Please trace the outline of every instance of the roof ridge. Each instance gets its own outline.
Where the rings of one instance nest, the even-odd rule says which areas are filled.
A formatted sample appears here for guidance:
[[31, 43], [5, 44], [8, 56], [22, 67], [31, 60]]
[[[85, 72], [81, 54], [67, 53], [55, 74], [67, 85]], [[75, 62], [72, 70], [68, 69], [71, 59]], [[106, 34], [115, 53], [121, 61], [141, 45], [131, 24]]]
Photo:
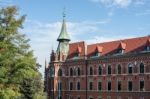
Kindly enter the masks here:
[[142, 37], [135, 37], [123, 39], [117, 40], [115, 40], [103, 42], [90, 44], [86, 45], [89, 46], [94, 45], [107, 43], [120, 42], [120, 41], [123, 42], [129, 40], [137, 39], [146, 38], [150, 36], [144, 36]]

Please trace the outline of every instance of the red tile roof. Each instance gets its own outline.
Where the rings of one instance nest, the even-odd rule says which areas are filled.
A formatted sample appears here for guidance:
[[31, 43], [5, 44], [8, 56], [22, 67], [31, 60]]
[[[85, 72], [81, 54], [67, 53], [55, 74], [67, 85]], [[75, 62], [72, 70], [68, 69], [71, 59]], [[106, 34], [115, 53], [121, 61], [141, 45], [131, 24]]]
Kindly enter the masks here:
[[143, 51], [145, 49], [145, 45], [146, 47], [148, 43], [149, 46], [150, 42], [150, 36], [146, 36], [144, 37], [132, 38], [128, 39], [113, 41], [100, 43], [92, 44], [86, 46], [83, 40], [82, 42], [71, 43], [69, 47], [69, 57], [67, 58], [73, 58], [75, 53], [77, 52], [78, 47], [80, 47], [81, 53], [81, 57], [86, 55], [84, 54], [87, 53], [87, 56], [90, 57], [96, 54], [95, 53], [96, 50], [102, 53], [100, 54], [103, 56], [115, 54], [119, 48], [124, 49], [124, 53], [130, 53], [134, 52]]
[[85, 55], [85, 45], [84, 41], [80, 41], [82, 42], [77, 42], [69, 44], [69, 51], [68, 58], [73, 58], [75, 55], [76, 54], [79, 52], [80, 52], [80, 57], [84, 57]]

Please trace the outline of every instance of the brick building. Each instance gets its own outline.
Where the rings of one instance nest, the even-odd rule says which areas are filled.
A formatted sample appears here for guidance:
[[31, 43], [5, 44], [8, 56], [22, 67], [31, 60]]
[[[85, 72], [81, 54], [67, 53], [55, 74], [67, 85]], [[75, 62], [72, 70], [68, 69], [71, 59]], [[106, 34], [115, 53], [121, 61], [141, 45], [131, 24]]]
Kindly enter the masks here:
[[150, 36], [141, 37], [121, 40], [101, 43], [92, 44], [87, 46], [84, 41], [81, 42], [69, 43], [70, 39], [66, 29], [65, 15], [63, 19], [62, 28], [60, 34], [57, 40], [59, 43], [56, 51], [52, 51], [50, 56], [50, 60], [49, 64], [45, 68], [45, 91], [47, 92], [49, 99], [150, 99], [150, 41]]

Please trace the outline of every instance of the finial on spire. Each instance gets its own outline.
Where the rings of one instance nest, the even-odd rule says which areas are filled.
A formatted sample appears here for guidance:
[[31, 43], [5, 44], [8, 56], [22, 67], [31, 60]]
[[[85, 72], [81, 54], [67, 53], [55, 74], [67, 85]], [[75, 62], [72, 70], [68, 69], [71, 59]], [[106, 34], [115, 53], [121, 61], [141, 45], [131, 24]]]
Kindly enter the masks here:
[[66, 16], [66, 7], [64, 7], [63, 12], [63, 18], [67, 17]]

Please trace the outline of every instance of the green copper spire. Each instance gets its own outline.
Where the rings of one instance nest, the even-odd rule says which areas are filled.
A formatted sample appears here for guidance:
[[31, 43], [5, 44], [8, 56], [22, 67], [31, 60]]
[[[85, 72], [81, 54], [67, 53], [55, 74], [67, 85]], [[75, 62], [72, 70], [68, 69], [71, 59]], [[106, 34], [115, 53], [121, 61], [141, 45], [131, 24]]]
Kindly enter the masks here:
[[63, 13], [63, 21], [61, 31], [59, 36], [57, 40], [59, 43], [57, 49], [57, 54], [62, 53], [62, 54], [67, 56], [68, 54], [69, 48], [69, 44], [70, 38], [67, 32], [66, 25], [65, 16], [66, 18], [65, 10]]
[[61, 31], [59, 36], [57, 40], [58, 41], [62, 40], [66, 40], [70, 41], [70, 38], [67, 32], [66, 25], [65, 16], [66, 18], [65, 10], [63, 13], [63, 21]]

